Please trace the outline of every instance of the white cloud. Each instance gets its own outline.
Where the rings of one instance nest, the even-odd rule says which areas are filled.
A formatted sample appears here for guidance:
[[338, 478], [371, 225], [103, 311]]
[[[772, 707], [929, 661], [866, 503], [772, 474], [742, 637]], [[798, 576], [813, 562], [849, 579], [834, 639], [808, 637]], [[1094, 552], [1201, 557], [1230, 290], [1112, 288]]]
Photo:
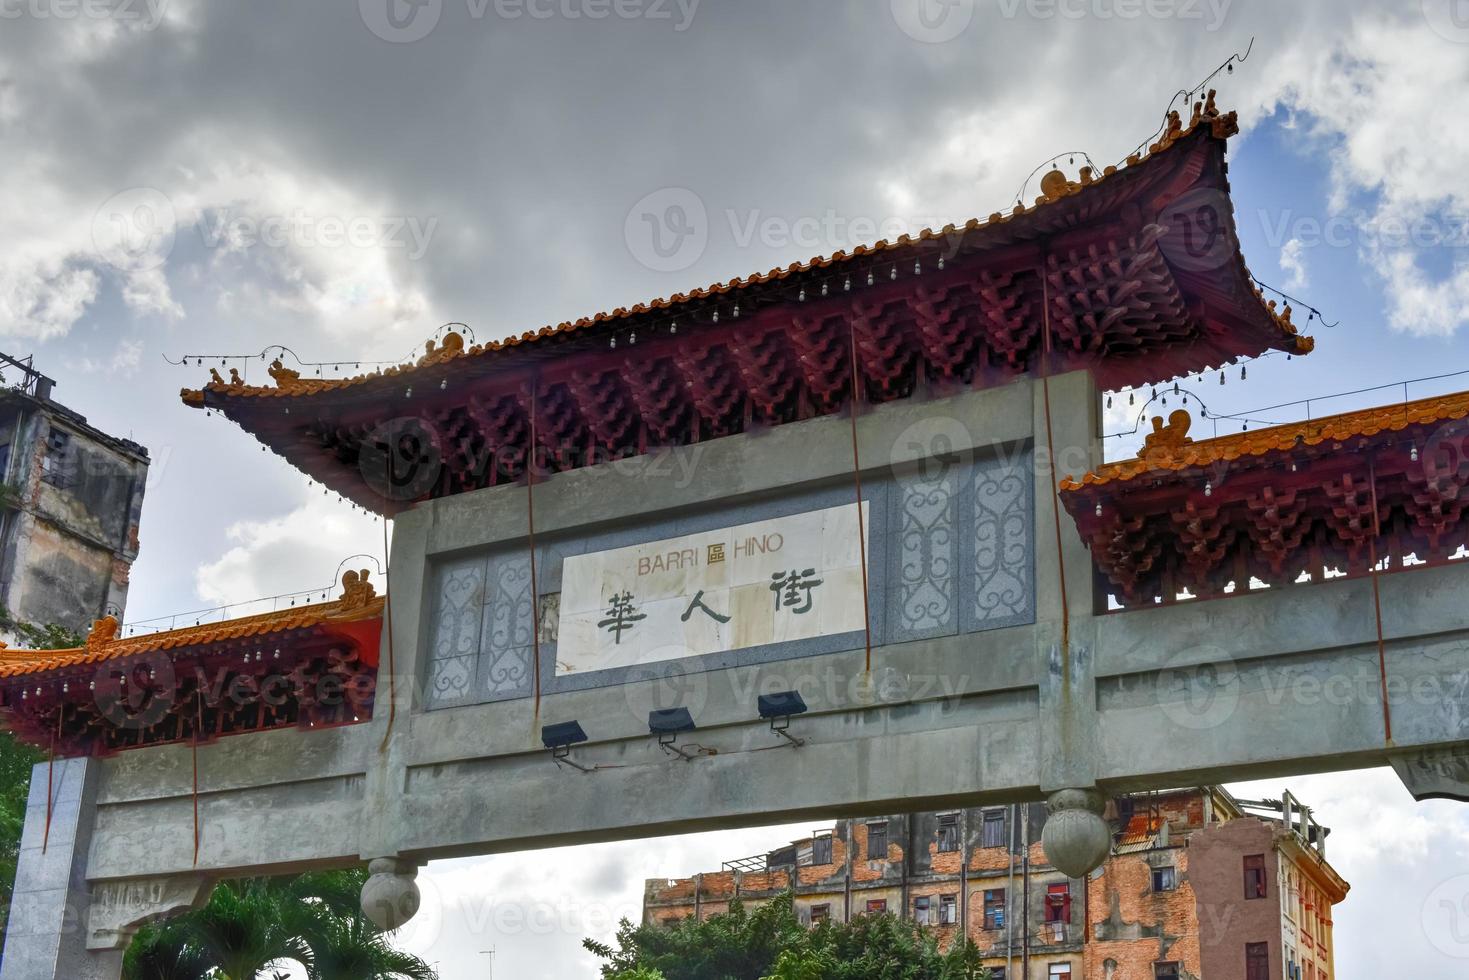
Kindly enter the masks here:
[[[1303, 35], [1286, 42], [1261, 77], [1262, 105], [1280, 104], [1301, 115], [1315, 151], [1328, 165], [1333, 187], [1328, 206], [1335, 215], [1343, 215], [1365, 198], [1372, 201], [1365, 229], [1412, 228], [1426, 222], [1440, 230], [1436, 241], [1406, 235], [1398, 242], [1364, 231], [1358, 249], [1361, 259], [1382, 282], [1390, 326], [1409, 333], [1450, 335], [1469, 321], [1469, 261], [1462, 217], [1469, 213], [1469, 181], [1464, 180], [1463, 161], [1469, 157], [1469, 132], [1461, 123], [1469, 112], [1469, 48], [1432, 33], [1414, 4], [1400, 16], [1377, 12], [1342, 18], [1329, 33]], [[1428, 253], [1447, 248], [1456, 249], [1448, 263], [1430, 263]], [[1283, 249], [1282, 267], [1304, 276], [1302, 265], [1291, 266]], [[1429, 268], [1448, 267], [1435, 276]]]
[[[333, 572], [344, 559], [359, 552], [379, 557], [383, 554], [383, 529], [380, 521], [318, 492], [309, 494], [306, 501], [282, 516], [260, 521], [241, 521], [228, 528], [226, 534], [233, 545], [216, 560], [201, 566], [196, 573], [197, 597], [207, 603], [223, 605], [273, 595], [320, 588], [334, 589]], [[348, 566], [376, 568], [374, 563], [364, 560]], [[232, 617], [262, 610], [231, 610]]]
[[1279, 265], [1287, 273], [1286, 290], [1295, 290], [1302, 289], [1308, 285], [1308, 275], [1305, 265], [1303, 253], [1304, 243], [1300, 238], [1292, 238], [1281, 247]]
[[1419, 335], [1450, 335], [1469, 321], [1469, 257], [1456, 262], [1449, 273], [1436, 280], [1424, 270], [1416, 256], [1406, 250], [1374, 251], [1369, 254], [1384, 281], [1390, 322], [1395, 328]]

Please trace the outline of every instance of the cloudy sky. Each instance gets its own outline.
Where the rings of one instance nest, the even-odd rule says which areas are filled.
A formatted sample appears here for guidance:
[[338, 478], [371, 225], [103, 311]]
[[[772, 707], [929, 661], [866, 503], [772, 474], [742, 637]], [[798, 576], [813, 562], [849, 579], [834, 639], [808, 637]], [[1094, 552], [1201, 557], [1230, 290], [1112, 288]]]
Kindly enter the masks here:
[[[445, 321], [467, 321], [480, 339], [508, 334], [806, 258], [895, 232], [1002, 210], [1036, 165], [1072, 149], [1115, 162], [1156, 129], [1169, 98], [1253, 43], [1249, 59], [1218, 80], [1222, 104], [1242, 114], [1231, 173], [1246, 254], [1256, 275], [1317, 305], [1331, 322], [1310, 359], [1259, 361], [1247, 380], [1210, 393], [1212, 410], [1241, 409], [1468, 369], [1469, 277], [1469, 0], [848, 0], [254, 0], [0, 0], [0, 350], [27, 355], [60, 383], [56, 395], [104, 428], [146, 443], [155, 454], [129, 619], [328, 584], [342, 556], [381, 550], [381, 528], [308, 491], [304, 478], [224, 424], [179, 406], [177, 389], [203, 381], [204, 368], [170, 366], [183, 355], [243, 354], [286, 343], [308, 360], [400, 360]], [[481, 949], [497, 947], [499, 976], [537, 980], [591, 975], [578, 940], [635, 911], [643, 877], [685, 874], [790, 837], [784, 829], [438, 865], [429, 877], [443, 912], [404, 941], [440, 962], [447, 978], [484, 976]], [[1462, 975], [1469, 939], [1432, 915], [1446, 882], [1469, 870], [1469, 810], [1412, 804], [1389, 774], [1294, 780], [1336, 831], [1335, 860], [1357, 889], [1337, 917], [1341, 977]], [[652, 212], [689, 231], [671, 251], [641, 219]], [[1313, 402], [1314, 413], [1398, 398], [1398, 390]], [[1410, 385], [1412, 395], [1463, 385], [1462, 378]]]

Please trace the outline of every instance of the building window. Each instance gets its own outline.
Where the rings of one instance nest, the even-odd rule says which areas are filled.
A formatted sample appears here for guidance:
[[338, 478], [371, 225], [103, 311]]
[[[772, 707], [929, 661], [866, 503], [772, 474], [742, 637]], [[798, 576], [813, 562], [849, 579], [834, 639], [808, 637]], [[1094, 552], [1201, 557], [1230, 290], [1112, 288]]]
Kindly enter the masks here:
[[1266, 864], [1264, 855], [1252, 855], [1245, 857], [1243, 861], [1244, 875], [1244, 896], [1246, 900], [1267, 898]]
[[999, 930], [1004, 928], [1005, 922], [1006, 896], [1005, 890], [996, 890], [984, 891], [984, 929], [989, 930]]
[[1069, 883], [1049, 885], [1047, 889], [1045, 919], [1046, 923], [1070, 923], [1071, 902], [1070, 887]]
[[990, 980], [1006, 980], [1006, 967], [989, 967], [989, 972]]
[[814, 838], [812, 852], [812, 864], [816, 866], [830, 865], [833, 861], [833, 838], [829, 835]]
[[1155, 980], [1179, 980], [1180, 975], [1179, 970], [1179, 964], [1176, 962], [1163, 962], [1154, 964], [1154, 976]]
[[1152, 872], [1153, 892], [1165, 892], [1177, 890], [1176, 869], [1172, 867], [1154, 868]]
[[886, 900], [880, 899], [867, 901], [866, 906], [866, 912], [869, 914], [886, 914], [888, 910], [888, 904]]
[[914, 919], [917, 924], [926, 926], [931, 924], [932, 905], [930, 897], [919, 897], [914, 899]]
[[1003, 809], [984, 811], [982, 825], [982, 836], [981, 847], [1005, 847], [1006, 825], [1006, 815]]
[[886, 860], [888, 853], [888, 825], [886, 821], [880, 821], [867, 824], [867, 842], [866, 855], [868, 860]]
[[958, 852], [960, 848], [959, 815], [955, 814], [946, 814], [938, 817], [937, 851], [941, 853]]
[[957, 925], [958, 919], [957, 895], [944, 895], [940, 897], [939, 910], [939, 924], [947, 926]]
[[1051, 980], [1070, 980], [1071, 976], [1071, 963], [1054, 963], [1049, 965], [1049, 971], [1048, 975]]
[[1271, 980], [1269, 965], [1269, 949], [1267, 943], [1248, 943], [1246, 947], [1246, 980]]
[[831, 908], [830, 904], [821, 904], [811, 906], [810, 913], [810, 922], [814, 926], [829, 922], [831, 918]]

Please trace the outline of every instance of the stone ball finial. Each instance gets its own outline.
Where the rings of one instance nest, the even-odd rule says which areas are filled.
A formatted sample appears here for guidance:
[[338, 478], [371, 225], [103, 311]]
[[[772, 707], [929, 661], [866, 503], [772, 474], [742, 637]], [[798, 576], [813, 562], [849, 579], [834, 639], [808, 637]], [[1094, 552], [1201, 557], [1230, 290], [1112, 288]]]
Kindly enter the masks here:
[[390, 932], [401, 928], [418, 913], [421, 903], [421, 894], [416, 882], [417, 866], [411, 862], [388, 858], [372, 860], [369, 865], [370, 876], [362, 889], [360, 902], [363, 913], [379, 928]]
[[1068, 789], [1051, 794], [1047, 802], [1048, 816], [1042, 835], [1043, 847], [1048, 860], [1053, 866], [1071, 878], [1082, 878], [1103, 864], [1111, 852], [1112, 834], [1103, 816], [1106, 799], [1100, 791], [1093, 789]]

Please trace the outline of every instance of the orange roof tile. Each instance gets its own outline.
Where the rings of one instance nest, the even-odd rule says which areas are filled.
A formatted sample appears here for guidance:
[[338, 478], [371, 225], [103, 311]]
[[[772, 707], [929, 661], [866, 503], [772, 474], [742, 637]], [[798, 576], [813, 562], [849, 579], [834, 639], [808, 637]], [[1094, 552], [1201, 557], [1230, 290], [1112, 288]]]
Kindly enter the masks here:
[[365, 573], [349, 571], [344, 577], [344, 594], [336, 600], [213, 623], [125, 638], [117, 636], [120, 627], [116, 619], [110, 616], [97, 620], [83, 647], [57, 650], [23, 650], [0, 647], [0, 680], [75, 666], [87, 665], [132, 655], [185, 648], [273, 634], [331, 623], [349, 623], [373, 619], [382, 616], [385, 601], [366, 580]]
[[[931, 240], [948, 238], [957, 232], [1002, 225], [1098, 186], [1121, 170], [1108, 165], [1099, 176], [1084, 167], [1079, 182], [1068, 181], [1058, 170], [1047, 174], [1041, 183], [1043, 192], [1029, 209], [1021, 202], [1007, 212], [994, 212], [985, 219], [971, 219], [960, 228], [950, 224], [938, 230], [924, 229], [916, 236], [903, 235], [894, 241], [881, 240], [870, 246], [864, 245], [771, 270], [607, 312], [547, 326], [499, 341], [487, 341], [466, 348], [460, 334], [448, 333], [442, 348], [429, 341], [424, 355], [415, 362], [343, 379], [304, 378], [277, 360], [268, 370], [276, 386], [247, 386], [233, 371], [229, 382], [211, 368], [212, 381], [201, 389], [182, 389], [180, 398], [191, 407], [204, 407], [206, 391], [238, 397], [296, 397], [353, 387], [386, 376], [398, 376], [451, 360], [496, 352], [643, 314], [672, 309], [679, 305], [785, 279], [791, 276]], [[1226, 139], [1238, 131], [1236, 112], [1222, 113], [1216, 108], [1212, 90], [1205, 101], [1195, 104], [1191, 120], [1186, 126], [1177, 112], [1171, 112], [1163, 136], [1143, 153], [1128, 157], [1122, 170], [1130, 169], [1165, 152], [1184, 138], [1206, 127], [1216, 139]], [[1314, 338], [1298, 336], [1288, 310], [1278, 314], [1272, 301], [1269, 314], [1285, 334], [1296, 337], [1296, 352], [1306, 354], [1314, 348]]]
[[1186, 437], [1191, 418], [1185, 410], [1174, 411], [1166, 427], [1158, 417], [1153, 420], [1154, 431], [1137, 458], [1104, 465], [1077, 481], [1069, 476], [1060, 483], [1062, 492], [1073, 492], [1093, 486], [1126, 481], [1158, 471], [1177, 471], [1267, 454], [1379, 434], [1385, 431], [1398, 431], [1414, 426], [1469, 418], [1469, 391], [1292, 423], [1195, 442]]

